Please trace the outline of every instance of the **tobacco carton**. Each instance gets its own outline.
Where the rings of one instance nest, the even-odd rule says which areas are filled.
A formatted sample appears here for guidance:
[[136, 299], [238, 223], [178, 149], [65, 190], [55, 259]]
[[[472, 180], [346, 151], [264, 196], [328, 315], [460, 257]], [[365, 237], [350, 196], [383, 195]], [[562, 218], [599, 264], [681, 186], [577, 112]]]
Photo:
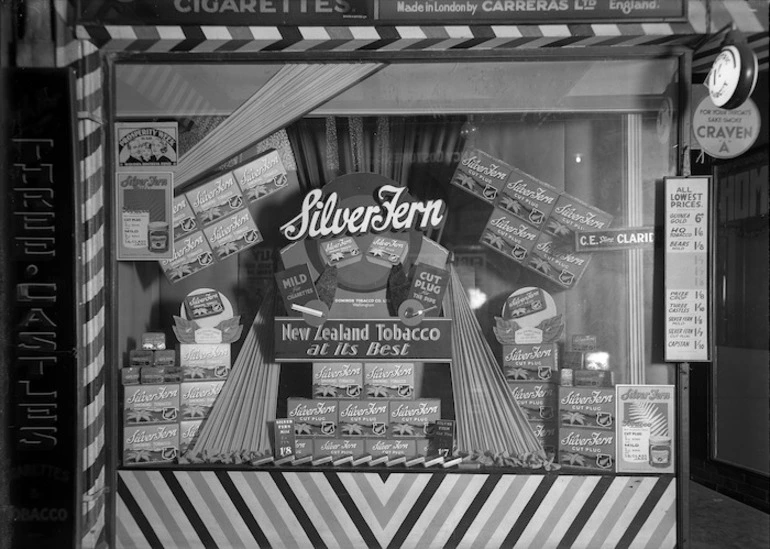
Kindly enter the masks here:
[[297, 398], [287, 398], [287, 418], [294, 420], [295, 435], [313, 437], [336, 437], [338, 430], [338, 402], [334, 400], [320, 400]]
[[592, 351], [596, 349], [597, 345], [597, 339], [596, 335], [588, 334], [577, 334], [571, 336], [570, 343], [570, 347], [572, 351]]
[[518, 219], [495, 207], [482, 234], [481, 243], [486, 246], [520, 263], [525, 262], [536, 243], [540, 230], [526, 222]]
[[602, 472], [612, 472], [615, 468], [616, 453], [615, 432], [579, 427], [566, 428], [562, 426], [559, 430], [559, 462], [564, 469], [590, 470]]
[[204, 227], [230, 215], [244, 206], [244, 199], [232, 173], [228, 173], [204, 184], [185, 194], [192, 209], [196, 213], [199, 223]]
[[371, 242], [366, 252], [366, 257], [369, 262], [381, 265], [387, 267], [391, 267], [400, 263], [405, 259], [408, 251], [408, 241], [399, 239], [377, 236]]
[[179, 384], [161, 384], [159, 385], [148, 385], [130, 386], [124, 390], [124, 425], [164, 423], [177, 421], [179, 417], [180, 393]]
[[581, 351], [564, 351], [562, 354], [562, 363], [561, 367], [574, 370], [579, 370], [583, 369], [584, 365], [585, 352]]
[[207, 418], [212, 408], [224, 385], [224, 381], [202, 381], [200, 382], [184, 382], [181, 384], [180, 403], [180, 411], [182, 419], [203, 419]]
[[312, 369], [313, 381], [313, 397], [320, 398], [357, 399], [361, 397], [363, 385], [363, 364], [359, 363], [313, 363]]
[[610, 430], [615, 430], [616, 407], [615, 392], [614, 388], [574, 387], [559, 387], [559, 408], [560, 424], [565, 427], [574, 427]]
[[418, 455], [417, 444], [421, 440], [395, 439], [384, 439], [380, 440], [365, 440], [365, 452], [374, 456], [386, 455], [390, 458], [401, 456], [411, 456]]
[[200, 429], [203, 424], [203, 420], [199, 419], [195, 420], [184, 420], [180, 422], [180, 438], [179, 449], [180, 455], [184, 455], [191, 446], [195, 444]]
[[364, 391], [367, 397], [375, 399], [381, 398], [386, 399], [414, 399], [414, 363], [364, 363]]
[[364, 444], [364, 440], [344, 439], [314, 439], [313, 444], [313, 455], [317, 457], [322, 456], [331, 456], [336, 459], [343, 456], [352, 456], [357, 457], [365, 453]]
[[173, 203], [172, 210], [173, 236], [175, 241], [194, 231], [198, 228], [197, 220], [193, 211], [184, 195], [180, 195], [175, 198]]
[[150, 366], [140, 368], [140, 383], [147, 385], [154, 385], [167, 383], [166, 382], [165, 368], [161, 367]]
[[254, 221], [248, 209], [242, 209], [210, 226], [204, 228], [204, 233], [213, 252], [219, 260], [223, 260], [232, 255], [238, 253], [244, 249], [262, 242], [263, 238]]
[[612, 372], [600, 370], [579, 370], [574, 372], [574, 376], [573, 377], [575, 386], [600, 387], [609, 387], [613, 386]]
[[183, 372], [181, 367], [164, 367], [163, 370], [163, 383], [180, 383], [183, 379]]
[[152, 350], [137, 350], [139, 349], [129, 351], [129, 367], [144, 367], [153, 366], [154, 362], [154, 354]]
[[349, 437], [366, 437], [383, 438], [388, 435], [388, 427], [389, 407], [387, 401], [369, 400], [345, 402], [339, 403], [339, 424], [340, 436]]
[[441, 404], [439, 399], [420, 399], [412, 401], [390, 401], [390, 428], [391, 436], [403, 438], [423, 438], [431, 434], [431, 427], [441, 416]]
[[559, 425], [555, 418], [553, 420], [545, 421], [529, 421], [530, 428], [532, 429], [533, 433], [540, 443], [544, 450], [548, 459], [552, 459], [556, 454], [559, 444]]
[[225, 380], [229, 374], [231, 363], [231, 345], [222, 343], [218, 344], [196, 344], [180, 343], [179, 351], [180, 366], [183, 368], [183, 380]]
[[141, 341], [142, 350], [148, 351], [165, 350], [166, 346], [165, 333], [161, 332], [147, 332], [142, 334]]
[[212, 264], [214, 260], [211, 248], [203, 232], [199, 231], [183, 236], [174, 242], [172, 259], [160, 261], [161, 267], [168, 279], [173, 283], [188, 277]]
[[525, 221], [538, 228], [542, 227], [555, 205], [560, 193], [553, 187], [512, 166], [508, 179], [501, 191], [495, 204], [499, 208]]
[[295, 458], [301, 458], [314, 455], [313, 438], [300, 437], [296, 437], [294, 444], [294, 454]]
[[121, 369], [121, 379], [123, 385], [138, 385], [140, 382], [140, 372], [141, 368], [137, 367], [127, 367]]
[[321, 254], [326, 264], [331, 266], [342, 267], [355, 263], [361, 260], [361, 252], [355, 240], [348, 235], [338, 238], [322, 242], [320, 248]]
[[501, 160], [475, 148], [469, 148], [464, 151], [456, 170], [450, 182], [470, 193], [475, 195], [492, 204], [508, 179], [511, 171], [511, 166]]
[[530, 421], [555, 420], [558, 409], [558, 387], [555, 383], [541, 382], [543, 383], [523, 382], [508, 382], [509, 390], [521, 409]]
[[558, 345], [554, 343], [543, 343], [539, 344], [525, 344], [503, 345], [503, 370], [507, 381], [552, 381], [558, 368]]
[[176, 352], [172, 349], [167, 350], [162, 350], [154, 351], [154, 366], [158, 367], [171, 368], [176, 367]]
[[243, 193], [250, 202], [256, 201], [286, 187], [288, 183], [287, 173], [280, 158], [278, 151], [273, 150], [233, 171], [235, 177]]
[[125, 426], [123, 433], [123, 465], [128, 466], [166, 462], [173, 462], [177, 458], [179, 450], [179, 427], [177, 423], [168, 424], [133, 426]]

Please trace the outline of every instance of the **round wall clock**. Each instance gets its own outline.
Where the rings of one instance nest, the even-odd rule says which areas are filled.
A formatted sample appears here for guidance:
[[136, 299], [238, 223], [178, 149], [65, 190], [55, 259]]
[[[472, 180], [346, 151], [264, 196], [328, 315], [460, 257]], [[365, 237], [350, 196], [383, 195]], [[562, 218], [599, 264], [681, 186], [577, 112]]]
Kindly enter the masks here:
[[725, 109], [733, 109], [743, 104], [753, 91], [757, 81], [758, 72], [757, 59], [753, 51], [744, 43], [733, 43], [723, 47], [721, 51], [715, 60], [705, 82], [711, 99], [715, 106]]

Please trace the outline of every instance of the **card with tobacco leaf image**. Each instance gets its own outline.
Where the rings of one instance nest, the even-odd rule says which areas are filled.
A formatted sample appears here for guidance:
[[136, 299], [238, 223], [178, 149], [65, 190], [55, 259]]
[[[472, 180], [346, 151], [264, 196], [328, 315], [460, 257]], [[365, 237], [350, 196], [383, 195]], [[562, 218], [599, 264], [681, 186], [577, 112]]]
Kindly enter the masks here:
[[427, 437], [432, 425], [439, 419], [441, 419], [440, 400], [436, 399], [423, 399], [411, 401], [390, 401], [390, 436], [397, 438], [423, 438]]
[[228, 217], [223, 219], [219, 222], [204, 229], [205, 234], [211, 247], [217, 258], [221, 261], [247, 248], [262, 242], [263, 238], [248, 210], [243, 209]]
[[215, 260], [210, 246], [203, 232], [197, 231], [174, 241], [173, 256], [171, 260], [161, 260], [160, 265], [166, 276], [171, 283], [175, 283], [188, 277], [213, 264]]
[[321, 399], [326, 398], [351, 399], [357, 399], [361, 397], [363, 384], [363, 368], [361, 363], [351, 363], [342, 362], [338, 363], [313, 363], [312, 369], [313, 383], [313, 397]]
[[287, 172], [280, 157], [280, 153], [275, 150], [270, 150], [265, 154], [234, 170], [233, 173], [244, 195], [249, 202], [254, 202], [287, 187], [288, 183]]
[[338, 432], [338, 404], [336, 400], [290, 398], [287, 401], [287, 418], [293, 420], [295, 435], [313, 437], [335, 437]]
[[565, 288], [573, 287], [580, 280], [590, 261], [591, 254], [574, 252], [574, 245], [557, 242], [551, 235], [543, 232], [539, 236], [532, 252], [525, 265], [530, 269], [552, 280]]
[[180, 393], [178, 384], [168, 383], [170, 384], [146, 385], [138, 385], [124, 388], [124, 421], [125, 425], [166, 423], [177, 421], [179, 417]]
[[387, 402], [368, 400], [364, 400], [341, 404], [339, 411], [339, 424], [340, 436], [347, 437], [369, 437], [384, 438], [388, 433], [388, 415], [389, 407]]
[[208, 226], [223, 218], [228, 217], [245, 206], [244, 199], [232, 173], [227, 173], [203, 184], [186, 193], [185, 195], [201, 226]]
[[473, 147], [468, 147], [463, 151], [461, 159], [451, 180], [452, 184], [490, 203], [494, 202], [509, 176], [511, 166], [487, 153]]
[[404, 363], [395, 362], [391, 363], [364, 363], [364, 390], [367, 398], [374, 399], [414, 399], [414, 363]]
[[567, 194], [562, 194], [558, 198], [550, 215], [543, 226], [543, 231], [559, 241], [574, 244], [576, 233], [585, 231], [607, 229], [613, 221], [613, 216], [597, 208], [587, 204]]
[[499, 208], [538, 228], [542, 227], [552, 211], [560, 194], [555, 188], [512, 166], [507, 182], [500, 192], [495, 205]]
[[574, 427], [570, 428], [562, 426], [559, 430], [559, 463], [566, 468], [575, 468], [599, 471], [613, 471], [615, 467], [616, 446], [614, 432], [602, 431], [594, 429], [581, 427]]
[[180, 414], [182, 419], [187, 420], [193, 420], [204, 419], [208, 417], [212, 408], [224, 385], [224, 381], [206, 381], [202, 382], [182, 382], [181, 387]]
[[179, 427], [178, 423], [146, 426], [128, 426], [123, 429], [123, 465], [128, 466], [174, 461], [178, 457], [179, 449]]
[[499, 208], [495, 208], [492, 213], [482, 234], [480, 242], [484, 245], [520, 263], [524, 262], [532, 250], [536, 242], [539, 232], [537, 228], [508, 214]]

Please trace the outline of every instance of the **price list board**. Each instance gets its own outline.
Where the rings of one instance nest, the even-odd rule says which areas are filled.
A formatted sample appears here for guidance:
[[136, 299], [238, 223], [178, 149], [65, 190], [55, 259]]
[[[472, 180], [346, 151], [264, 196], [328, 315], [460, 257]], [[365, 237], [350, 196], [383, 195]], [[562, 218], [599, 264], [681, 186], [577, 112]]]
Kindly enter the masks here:
[[665, 288], [666, 328], [665, 356], [667, 361], [709, 361], [709, 355], [709, 266], [709, 177], [672, 177], [665, 180], [665, 195], [667, 203], [665, 226]]

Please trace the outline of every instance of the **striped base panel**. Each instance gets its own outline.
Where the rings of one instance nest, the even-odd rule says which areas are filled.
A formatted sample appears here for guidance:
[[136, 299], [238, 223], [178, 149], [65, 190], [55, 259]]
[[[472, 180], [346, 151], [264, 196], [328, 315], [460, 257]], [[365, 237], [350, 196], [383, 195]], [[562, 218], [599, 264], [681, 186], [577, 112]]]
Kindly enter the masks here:
[[502, 548], [674, 548], [676, 543], [676, 484], [672, 476], [657, 477], [487, 474], [463, 474], [443, 472], [385, 473], [309, 472], [157, 471], [119, 471], [118, 478], [116, 541], [117, 548], [351, 548]]

